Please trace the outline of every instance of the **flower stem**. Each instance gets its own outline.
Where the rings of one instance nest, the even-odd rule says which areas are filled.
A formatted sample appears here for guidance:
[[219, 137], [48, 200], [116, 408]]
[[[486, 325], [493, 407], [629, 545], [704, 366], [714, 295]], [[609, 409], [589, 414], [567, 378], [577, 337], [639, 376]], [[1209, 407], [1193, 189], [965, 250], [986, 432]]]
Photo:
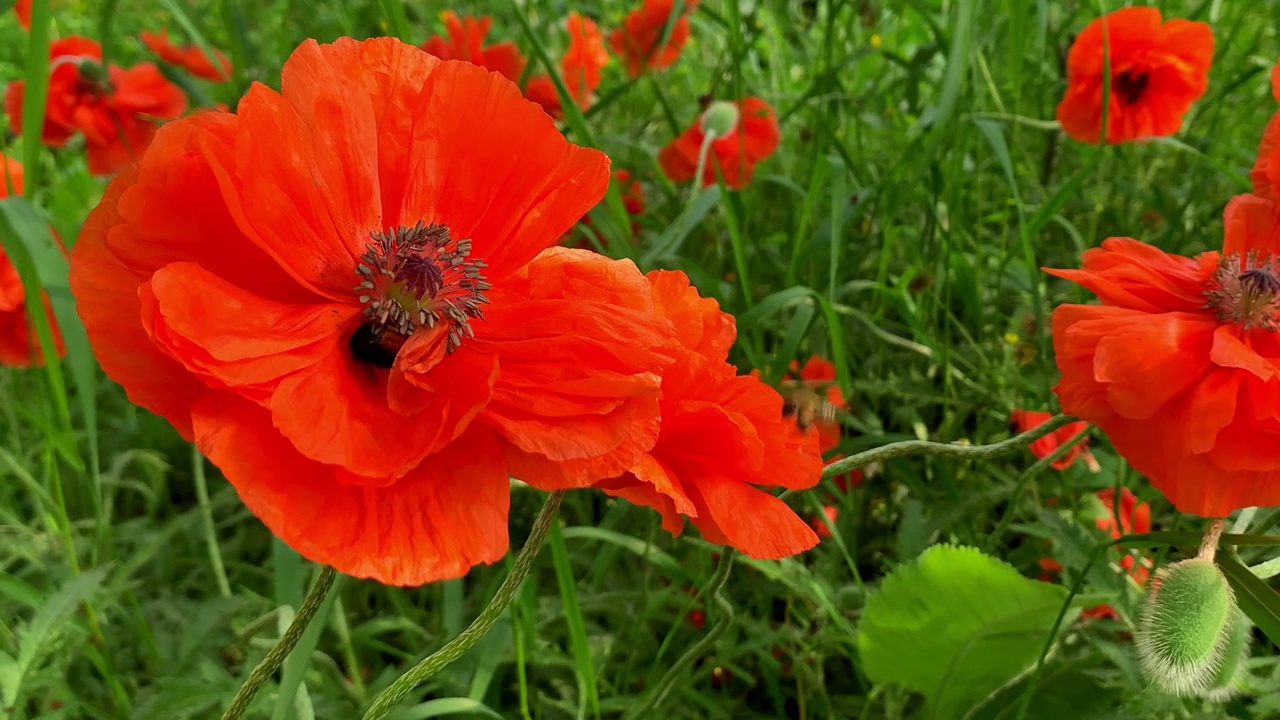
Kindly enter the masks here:
[[204, 532], [211, 563], [220, 594], [224, 598], [229, 598], [232, 594], [225, 568], [220, 552], [208, 489], [204, 465], [204, 458], [197, 446], [192, 444], [192, 469]]
[[1204, 535], [1197, 555], [1197, 559], [1213, 562], [1215, 557], [1219, 542], [1225, 527], [1225, 519], [1218, 518], [1211, 521]]
[[494, 596], [469, 627], [448, 643], [395, 680], [391, 685], [376, 697], [364, 716], [364, 720], [379, 720], [385, 717], [415, 688], [442, 670], [474, 646], [491, 628], [507, 609], [532, 567], [561, 504], [566, 491], [560, 490], [551, 493], [535, 521], [528, 539], [515, 560], [511, 571]]
[[310, 589], [293, 621], [275, 645], [255, 668], [237, 693], [221, 720], [236, 720], [242, 716], [261, 687], [281, 665], [289, 655], [318, 611], [332, 586], [336, 575], [335, 570], [325, 565], [321, 570], [320, 574]]

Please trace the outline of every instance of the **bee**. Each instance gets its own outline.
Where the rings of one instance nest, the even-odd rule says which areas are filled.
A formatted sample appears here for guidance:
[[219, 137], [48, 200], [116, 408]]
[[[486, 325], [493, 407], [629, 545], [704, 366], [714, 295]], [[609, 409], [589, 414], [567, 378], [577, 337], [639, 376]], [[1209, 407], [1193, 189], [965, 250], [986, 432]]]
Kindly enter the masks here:
[[829, 423], [835, 421], [838, 407], [817, 391], [826, 389], [799, 381], [784, 381], [779, 390], [783, 397], [782, 414], [784, 418], [794, 417], [795, 424], [801, 432], [805, 432], [816, 423]]

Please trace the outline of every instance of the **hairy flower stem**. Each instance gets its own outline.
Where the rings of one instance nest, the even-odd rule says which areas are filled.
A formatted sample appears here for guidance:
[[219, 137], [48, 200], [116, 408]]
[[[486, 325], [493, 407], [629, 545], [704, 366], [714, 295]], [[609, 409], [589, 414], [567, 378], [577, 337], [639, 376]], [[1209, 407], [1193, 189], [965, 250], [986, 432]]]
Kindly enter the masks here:
[[231, 704], [222, 716], [221, 720], [236, 720], [242, 716], [261, 687], [275, 672], [287, 658], [322, 605], [335, 580], [336, 572], [332, 567], [324, 566], [305, 598], [295, 618], [276, 644], [253, 670], [248, 678], [238, 691]]
[[1197, 555], [1197, 559], [1206, 560], [1210, 562], [1214, 561], [1219, 543], [1225, 527], [1225, 519], [1218, 518], [1211, 521], [1204, 535]]
[[1071, 416], [1059, 414], [1030, 430], [1002, 441], [985, 445], [974, 446], [915, 440], [896, 442], [852, 455], [825, 466], [822, 476], [824, 480], [873, 463], [900, 457], [919, 455], [934, 455], [972, 460], [988, 459], [1015, 452], [1075, 420]]
[[467, 628], [437, 651], [420, 662], [398, 678], [376, 698], [363, 716], [364, 720], [378, 720], [385, 717], [415, 688], [442, 670], [474, 646], [491, 628], [507, 609], [531, 569], [555, 518], [565, 493], [562, 489], [551, 493], [535, 521], [528, 539], [518, 555], [509, 574], [488, 604]]
[[731, 625], [734, 619], [734, 608], [720, 592], [727, 581], [732, 564], [734, 552], [732, 548], [724, 548], [719, 563], [707, 589], [722, 614], [720, 621], [697, 643], [684, 653], [668, 670], [643, 705], [627, 715], [628, 719], [639, 719], [651, 717], [668, 695], [677, 681], [682, 677], [692, 663], [711, 650], [718, 639]]

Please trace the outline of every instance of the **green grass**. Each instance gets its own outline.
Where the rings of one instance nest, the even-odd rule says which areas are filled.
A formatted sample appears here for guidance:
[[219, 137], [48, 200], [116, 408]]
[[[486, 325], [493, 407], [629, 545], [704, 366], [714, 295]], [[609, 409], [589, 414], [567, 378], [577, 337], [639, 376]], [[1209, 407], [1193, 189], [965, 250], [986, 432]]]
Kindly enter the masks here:
[[[704, 0], [692, 17], [693, 39], [673, 68], [632, 82], [616, 61], [607, 69], [597, 105], [563, 123], [569, 139], [601, 148], [643, 182], [649, 199], [633, 246], [617, 193], [592, 215], [609, 248], [643, 266], [681, 269], [739, 320], [733, 362], [776, 381], [791, 361], [817, 354], [834, 360], [850, 406], [840, 452], [847, 455], [905, 438], [986, 443], [1006, 438], [1012, 408], [1053, 409], [1054, 365], [1046, 318], [1054, 305], [1090, 297], [1038, 269], [1077, 266], [1082, 251], [1113, 235], [1131, 236], [1187, 255], [1219, 247], [1223, 206], [1246, 186], [1260, 134], [1274, 109], [1266, 74], [1280, 50], [1280, 2], [1160, 2], [1167, 15], [1210, 21], [1218, 43], [1209, 89], [1176, 139], [1103, 148], [1071, 142], [1050, 122], [1064, 87], [1061, 63], [1072, 36], [1100, 11], [1097, 3], [1014, 0]], [[315, 568], [272, 539], [213, 466], [192, 462], [191, 451], [165, 422], [129, 404], [120, 388], [99, 376], [68, 310], [64, 266], [35, 255], [22, 267], [48, 289], [72, 352], [45, 369], [0, 371], [0, 688], [21, 668], [19, 699], [0, 718], [216, 718], [280, 631], [280, 604], [297, 605]], [[776, 563], [737, 558], [721, 593], [734, 610], [724, 633], [677, 677], [655, 719], [928, 718], [922, 698], [899, 686], [872, 684], [856, 652], [861, 608], [888, 573], [939, 541], [978, 546], [1034, 578], [1050, 544], [1074, 581], [1103, 536], [1070, 513], [1092, 491], [1125, 484], [1151, 503], [1157, 530], [1197, 530], [1095, 436], [1101, 472], [1047, 470], [1028, 453], [975, 464], [926, 457], [890, 460], [854, 491], [826, 500], [831, 484], [787, 500], [807, 518], [829, 503], [840, 507], [831, 537], [810, 553]], [[672, 665], [726, 616], [710, 594], [720, 552], [690, 530], [672, 539], [648, 510], [584, 490], [568, 495], [557, 531], [509, 613], [480, 645], [417, 691], [399, 718], [624, 718], [643, 705]], [[513, 39], [534, 64], [559, 57], [566, 13], [577, 9], [612, 29], [630, 8], [628, 0], [440, 4], [415, 1], [247, 0], [52, 0], [50, 36], [109, 34], [111, 61], [126, 65], [147, 59], [136, 33], [163, 27], [226, 51], [236, 66], [229, 84], [196, 83], [203, 98], [232, 105], [252, 81], [278, 86], [280, 65], [300, 40], [389, 34], [419, 42], [438, 30], [440, 9], [495, 15], [491, 41]], [[453, 582], [406, 590], [346, 578], [323, 623], [252, 706], [253, 718], [353, 718], [398, 675], [465, 627], [506, 574], [501, 562]], [[1275, 695], [1216, 706], [1160, 695], [1141, 679], [1127, 638], [1140, 598], [1112, 568], [1095, 565], [1079, 592], [1117, 608], [1122, 619], [1072, 625], [1039, 671], [1026, 718], [1280, 718]], [[762, 96], [779, 111], [783, 143], [743, 192], [674, 186], [660, 174], [655, 152], [697, 116], [699, 96]], [[102, 191], [75, 145], [54, 152], [9, 133], [4, 153], [26, 160], [30, 204], [8, 204], [0, 216], [6, 246], [38, 212], [69, 242]], [[0, 79], [41, 83], [44, 53], [9, 15], [0, 16]], [[542, 502], [540, 493], [517, 487], [512, 497], [512, 543], [519, 546]], [[1253, 688], [1276, 687], [1276, 646], [1260, 638], [1249, 666]], [[1023, 675], [974, 717], [1015, 718], [1028, 679]], [[1240, 532], [1267, 533], [1280, 516], [1262, 510]], [[1248, 602], [1266, 608], [1267, 581], [1248, 582]], [[1272, 556], [1261, 547], [1240, 549], [1244, 566]], [[279, 681], [299, 689], [305, 701], [279, 700]], [[692, 609], [706, 613], [701, 628], [687, 619]]]

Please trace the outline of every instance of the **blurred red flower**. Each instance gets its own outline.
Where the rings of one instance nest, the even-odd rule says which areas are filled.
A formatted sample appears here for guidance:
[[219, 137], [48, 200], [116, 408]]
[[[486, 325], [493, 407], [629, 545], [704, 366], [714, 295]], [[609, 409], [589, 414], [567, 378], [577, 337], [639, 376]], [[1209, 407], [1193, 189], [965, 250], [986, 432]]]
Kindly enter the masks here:
[[626, 211], [631, 215], [638, 215], [644, 212], [646, 205], [646, 198], [641, 182], [632, 178], [632, 174], [626, 169], [615, 169], [612, 174], [612, 181], [619, 184], [619, 189]]
[[[860, 485], [865, 480], [865, 475], [862, 468], [855, 468], [847, 472], [833, 477], [832, 480], [838, 490], [842, 493], [847, 493]], [[829, 464], [847, 457], [845, 455], [837, 453], [830, 456], [826, 462]]]
[[24, 29], [29, 30], [31, 25], [32, 0], [16, 0], [14, 6], [14, 11], [18, 19], [20, 26]]
[[563, 119], [563, 110], [559, 95], [551, 78], [546, 73], [532, 77], [527, 80], [524, 89], [524, 96], [529, 100], [538, 104], [548, 115], [557, 120]]
[[[703, 171], [702, 184], [708, 186], [716, 183], [717, 166], [727, 185], [734, 189], [743, 189], [750, 181], [755, 165], [776, 151], [780, 138], [776, 116], [772, 107], [760, 98], [749, 97], [738, 103], [713, 103], [713, 105], [732, 106], [736, 111], [736, 117], [730, 129], [712, 140]], [[658, 159], [666, 175], [676, 183], [693, 179], [697, 172], [699, 158], [706, 134], [704, 128], [710, 109], [703, 117], [661, 150]]]
[[[842, 392], [836, 381], [836, 369], [833, 363], [817, 355], [812, 355], [801, 368], [795, 360], [791, 362], [788, 373], [784, 374], [784, 387], [788, 385], [799, 387], [817, 394], [831, 406], [838, 409], [845, 408], [846, 402]], [[836, 447], [841, 440], [841, 424], [837, 421], [820, 418], [812, 424], [819, 437], [820, 450], [824, 453]]]
[[143, 43], [166, 63], [181, 67], [194, 76], [201, 78], [220, 82], [228, 80], [232, 69], [230, 62], [223, 53], [214, 48], [217, 65], [196, 45], [188, 45], [179, 47], [172, 44], [164, 30], [159, 33], [142, 31], [139, 36]]
[[[1273, 114], [1264, 131], [1255, 163], [1251, 171], [1253, 194], [1274, 201], [1280, 201], [1280, 136], [1280, 110]], [[1270, 84], [1273, 97], [1280, 102], [1280, 62], [1271, 69]]]
[[[1029, 448], [1038, 459], [1050, 456], [1061, 446], [1089, 427], [1087, 422], [1077, 421], [1068, 424], [1032, 443]], [[1011, 414], [1011, 419], [1018, 433], [1025, 433], [1043, 424], [1054, 416], [1048, 412], [1022, 410], [1018, 409]], [[1088, 464], [1092, 465], [1096, 464], [1087, 448], [1087, 436], [1050, 465], [1060, 471], [1069, 468], [1079, 458], [1083, 456]]]
[[[820, 539], [827, 539], [831, 537], [832, 533], [830, 528], [820, 515], [814, 514], [810, 521], [810, 525], [816, 534]], [[822, 513], [833, 525], [837, 520], [840, 511], [836, 506], [826, 505], [822, 509]]]
[[1109, 96], [1106, 137], [1107, 143], [1118, 143], [1145, 137], [1174, 135], [1180, 128], [1184, 114], [1207, 89], [1207, 74], [1213, 57], [1214, 39], [1210, 27], [1205, 23], [1174, 19], [1163, 23], [1159, 9], [1131, 6], [1095, 19], [1076, 37], [1067, 58], [1068, 85], [1066, 93], [1057, 108], [1057, 117], [1067, 135], [1086, 143], [1097, 143], [1101, 131], [1103, 95], [1108, 67], [1105, 56], [1109, 56]]
[[1062, 378], [1055, 389], [1064, 411], [1102, 428], [1118, 451], [1181, 511], [1218, 518], [1239, 507], [1280, 505], [1280, 305], [1280, 205], [1254, 195], [1240, 195], [1226, 206], [1224, 250], [1186, 259], [1129, 238], [1111, 238], [1084, 253], [1082, 270], [1046, 270], [1097, 293], [1103, 305], [1061, 305], [1053, 314], [1054, 347]]
[[621, 28], [615, 29], [610, 36], [610, 43], [615, 53], [622, 57], [629, 76], [636, 79], [647, 70], [656, 70], [670, 66], [679, 56], [690, 35], [688, 15], [696, 10], [699, 0], [686, 0], [675, 19], [667, 42], [662, 44], [662, 38], [675, 9], [675, 0], [643, 0], [642, 5], [627, 15]]
[[818, 540], [812, 529], [781, 500], [753, 486], [778, 486], [795, 489], [811, 488], [819, 481], [822, 465], [815, 435], [801, 435], [782, 415], [782, 398], [776, 391], [753, 376], [739, 376], [726, 359], [735, 337], [734, 320], [712, 299], [701, 298], [683, 273], [668, 271], [649, 272], [656, 312], [674, 323], [676, 339], [670, 346], [676, 360], [664, 370], [661, 399], [661, 429], [656, 445], [625, 473], [598, 485], [608, 493], [659, 510], [666, 530], [679, 535], [687, 516], [710, 542], [734, 546], [754, 558], [772, 559], [792, 555], [814, 546]]
[[[1150, 506], [1139, 501], [1129, 488], [1122, 488], [1119, 508], [1116, 507], [1114, 489], [1106, 489], [1098, 492], [1094, 495], [1106, 510], [1095, 522], [1098, 528], [1106, 532], [1114, 539], [1126, 534], [1151, 532]], [[1135, 551], [1124, 551], [1119, 567], [1141, 587], [1145, 587], [1150, 576], [1151, 562]], [[1043, 581], [1054, 581], [1064, 568], [1061, 564], [1052, 558], [1043, 558], [1038, 561], [1041, 572], [1038, 578]], [[1114, 609], [1106, 603], [1082, 610], [1082, 618], [1088, 619], [1107, 618], [1119, 618]], [[1117, 508], [1119, 516], [1121, 530], [1117, 530], [1116, 519]]]
[[106, 373], [124, 386], [131, 400], [165, 417], [221, 469], [253, 514], [305, 557], [355, 576], [408, 586], [463, 574], [474, 564], [495, 562], [506, 552], [510, 475], [543, 488], [586, 485], [634, 466], [657, 438], [659, 371], [669, 360], [670, 322], [656, 316], [648, 282], [631, 263], [551, 245], [605, 192], [609, 160], [600, 152], [571, 145], [513, 84], [469, 63], [442, 61], [393, 38], [301, 44], [284, 65], [280, 93], [256, 83], [239, 103], [237, 115], [203, 111], [163, 127], [143, 161], [113, 180], [74, 247], [70, 283], [92, 344]]
[[463, 60], [501, 74], [512, 82], [519, 82], [525, 66], [525, 60], [514, 43], [505, 41], [485, 47], [484, 42], [492, 23], [492, 18], [488, 16], [478, 18], [468, 15], [460, 18], [454, 11], [445, 11], [441, 14], [448, 36], [447, 40], [436, 34], [423, 43], [422, 48], [432, 55], [445, 60]]
[[[16, 268], [0, 248], [0, 366], [26, 367], [40, 362], [41, 353], [27, 309], [25, 291]], [[24, 175], [22, 165], [15, 160], [0, 155], [0, 199], [9, 196], [8, 187], [12, 183], [15, 193], [22, 193]], [[65, 351], [63, 341], [46, 297], [45, 312], [51, 329], [58, 354], [62, 355]]]
[[610, 60], [604, 45], [603, 33], [593, 21], [580, 15], [576, 11], [569, 14], [567, 25], [570, 36], [570, 43], [561, 63], [562, 75], [569, 93], [583, 110], [589, 107], [591, 95], [601, 82], [601, 70]]
[[[63, 147], [77, 132], [84, 135], [90, 173], [108, 175], [134, 162], [148, 147], [156, 131], [155, 121], [179, 117], [187, 107], [186, 97], [178, 87], [165, 79], [154, 64], [143, 63], [124, 70], [114, 65], [103, 68], [99, 43], [77, 36], [68, 36], [51, 43], [51, 71], [45, 122], [42, 134], [44, 143], [53, 147]], [[23, 80], [9, 83], [4, 98], [10, 125], [16, 133], [22, 133]]]

